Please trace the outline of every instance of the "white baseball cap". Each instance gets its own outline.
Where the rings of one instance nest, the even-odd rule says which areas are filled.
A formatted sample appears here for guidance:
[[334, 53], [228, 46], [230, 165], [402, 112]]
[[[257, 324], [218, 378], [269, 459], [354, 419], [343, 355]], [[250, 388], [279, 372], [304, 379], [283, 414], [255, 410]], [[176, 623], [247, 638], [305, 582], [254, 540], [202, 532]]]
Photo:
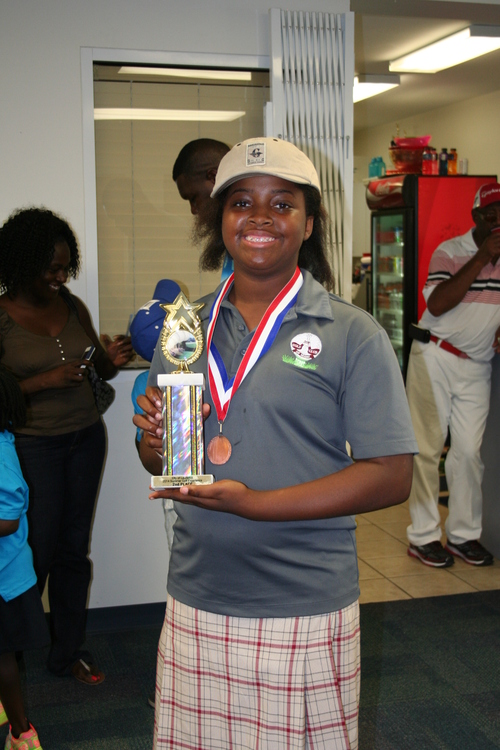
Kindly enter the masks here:
[[316, 170], [310, 159], [292, 143], [273, 137], [260, 137], [246, 140], [235, 145], [221, 160], [217, 172], [215, 184], [211, 195], [212, 199], [227, 187], [241, 178], [249, 176], [264, 175], [275, 176], [297, 184], [310, 185], [321, 193], [319, 178]]

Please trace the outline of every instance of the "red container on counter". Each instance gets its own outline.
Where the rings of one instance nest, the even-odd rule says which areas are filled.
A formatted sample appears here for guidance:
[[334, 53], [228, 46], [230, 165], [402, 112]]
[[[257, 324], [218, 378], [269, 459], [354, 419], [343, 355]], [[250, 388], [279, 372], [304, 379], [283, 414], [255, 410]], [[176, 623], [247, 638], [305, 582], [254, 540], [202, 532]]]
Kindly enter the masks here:
[[398, 173], [409, 174], [417, 174], [422, 173], [422, 166], [423, 154], [427, 147], [402, 148], [397, 146], [391, 146], [389, 149], [389, 153], [394, 166]]

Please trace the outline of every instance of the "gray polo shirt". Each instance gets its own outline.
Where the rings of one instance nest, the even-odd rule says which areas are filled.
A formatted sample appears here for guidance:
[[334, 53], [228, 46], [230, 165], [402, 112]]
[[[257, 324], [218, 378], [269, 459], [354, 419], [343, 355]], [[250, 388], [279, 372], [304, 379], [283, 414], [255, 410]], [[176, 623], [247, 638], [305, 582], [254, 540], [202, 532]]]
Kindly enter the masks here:
[[[304, 272], [304, 282], [295, 305], [287, 313], [271, 348], [254, 366], [234, 396], [224, 423], [224, 433], [232, 443], [232, 454], [226, 465], [214, 466], [206, 457], [205, 472], [214, 474], [216, 480], [235, 479], [256, 490], [281, 488], [304, 483], [341, 470], [353, 463], [345, 447], [348, 442], [356, 459], [417, 452], [400, 370], [388, 336], [370, 315], [324, 290], [308, 272]], [[337, 610], [355, 601], [359, 596], [354, 517], [342, 517], [309, 521], [259, 522], [175, 502], [176, 520], [167, 588], [172, 597], [199, 609], [235, 616], [250, 617], [283, 617], [313, 615]], [[228, 300], [223, 303], [213, 338], [230, 378], [234, 375], [252, 337], [237, 309]], [[157, 374], [174, 370], [157, 345], [148, 384], [155, 385]], [[217, 418], [208, 387], [203, 398], [213, 409], [205, 424], [205, 444], [218, 434]], [[200, 312], [205, 330], [215, 293], [200, 300], [206, 304]], [[207, 374], [206, 351], [190, 369]]]

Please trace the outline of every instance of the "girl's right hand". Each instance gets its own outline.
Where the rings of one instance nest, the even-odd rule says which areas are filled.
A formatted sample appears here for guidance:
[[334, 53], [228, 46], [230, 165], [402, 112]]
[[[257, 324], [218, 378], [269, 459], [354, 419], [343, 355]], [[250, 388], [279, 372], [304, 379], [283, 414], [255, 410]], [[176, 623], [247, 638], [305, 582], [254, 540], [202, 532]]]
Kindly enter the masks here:
[[[141, 395], [137, 397], [137, 403], [144, 413], [134, 415], [133, 420], [134, 425], [143, 431], [143, 439], [148, 447], [161, 454], [163, 443], [162, 397], [161, 391], [156, 387], [147, 386], [145, 395]], [[210, 413], [210, 404], [203, 404], [202, 409], [203, 419], [206, 419]]]

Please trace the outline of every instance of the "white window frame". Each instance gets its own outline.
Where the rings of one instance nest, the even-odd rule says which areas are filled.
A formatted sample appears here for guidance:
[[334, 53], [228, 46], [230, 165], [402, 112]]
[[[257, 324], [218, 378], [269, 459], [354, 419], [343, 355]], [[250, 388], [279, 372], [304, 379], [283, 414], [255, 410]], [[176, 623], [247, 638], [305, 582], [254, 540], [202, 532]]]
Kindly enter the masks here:
[[81, 52], [82, 120], [83, 144], [84, 216], [85, 242], [85, 300], [97, 328], [99, 331], [99, 290], [96, 188], [94, 112], [94, 91], [93, 64], [98, 62], [133, 65], [140, 64], [163, 66], [199, 67], [256, 70], [270, 70], [270, 57], [261, 55], [244, 55], [131, 50], [82, 47]]

